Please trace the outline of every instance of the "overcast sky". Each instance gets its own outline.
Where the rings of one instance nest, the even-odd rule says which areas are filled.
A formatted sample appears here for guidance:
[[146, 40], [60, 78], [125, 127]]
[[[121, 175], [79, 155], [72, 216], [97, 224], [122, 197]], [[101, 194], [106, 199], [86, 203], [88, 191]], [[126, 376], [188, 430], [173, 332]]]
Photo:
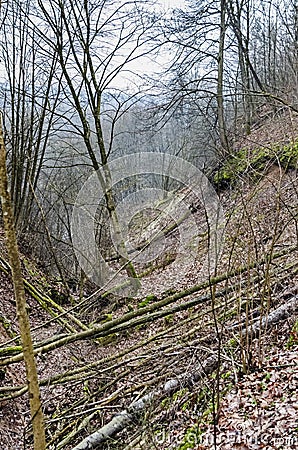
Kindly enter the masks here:
[[163, 7], [166, 9], [174, 8], [179, 7], [183, 7], [185, 4], [185, 0], [159, 0]]
[[[145, 72], [148, 75], [161, 70], [161, 66], [164, 61], [164, 54], [160, 61], [155, 59], [147, 58], [142, 58], [133, 62], [129, 64], [126, 68], [140, 75]], [[185, 7], [185, 0], [157, 0], [156, 7], [159, 3], [161, 9], [164, 9], [166, 13], [171, 11], [171, 9], [177, 8], [181, 8]], [[121, 75], [117, 76], [116, 85], [121, 88], [128, 87], [135, 78], [132, 73], [122, 72]], [[1, 65], [2, 61], [0, 59], [0, 82], [3, 82], [7, 80], [7, 75], [2, 64]], [[136, 80], [137, 84], [139, 82]]]

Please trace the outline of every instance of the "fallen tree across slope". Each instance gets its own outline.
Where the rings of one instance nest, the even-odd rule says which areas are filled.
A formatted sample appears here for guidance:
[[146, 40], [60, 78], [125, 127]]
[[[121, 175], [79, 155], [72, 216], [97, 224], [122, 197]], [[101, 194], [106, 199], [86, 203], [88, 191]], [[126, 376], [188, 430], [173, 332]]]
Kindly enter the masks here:
[[[215, 354], [208, 358], [199, 368], [192, 373], [187, 374], [176, 379], [168, 380], [160, 390], [155, 390], [134, 402], [125, 410], [116, 415], [110, 422], [100, 429], [84, 439], [84, 440], [73, 448], [73, 450], [89, 450], [94, 449], [100, 444], [112, 438], [121, 431], [128, 425], [138, 423], [140, 414], [143, 414], [147, 405], [162, 400], [163, 397], [171, 395], [176, 391], [183, 387], [192, 385], [202, 378], [212, 373], [218, 367], [219, 361], [219, 355]], [[256, 322], [252, 327], [242, 330], [242, 334], [249, 336], [255, 336], [263, 330], [267, 330], [279, 322], [286, 319], [290, 316], [298, 311], [298, 294], [285, 304], [268, 314], [268, 316], [263, 318], [260, 323]]]

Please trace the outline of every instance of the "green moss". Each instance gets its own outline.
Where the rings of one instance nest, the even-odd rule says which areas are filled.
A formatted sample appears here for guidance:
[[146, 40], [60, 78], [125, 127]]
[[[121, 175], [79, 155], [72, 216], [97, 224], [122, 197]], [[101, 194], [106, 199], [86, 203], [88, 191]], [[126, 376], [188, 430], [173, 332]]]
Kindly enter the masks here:
[[47, 279], [37, 267], [32, 260], [30, 260], [24, 257], [22, 260], [23, 265], [28, 275], [34, 278], [35, 280], [42, 288], [46, 288], [50, 286], [48, 281]]
[[165, 325], [169, 325], [173, 323], [173, 321], [174, 315], [172, 314], [170, 314], [164, 317], [164, 319]]
[[20, 352], [21, 350], [22, 352], [22, 346], [14, 346], [10, 347], [0, 348], [0, 357], [11, 356]]
[[169, 407], [170, 403], [170, 398], [167, 397], [161, 401], [161, 407], [165, 409]]
[[117, 341], [117, 334], [114, 333], [100, 338], [97, 338], [95, 341], [101, 346], [105, 346], [116, 341]]
[[185, 389], [182, 389], [178, 391], [173, 394], [173, 400], [176, 401], [178, 399], [182, 398], [188, 391], [188, 390], [184, 388]]
[[222, 379], [226, 379], [231, 378], [229, 377], [233, 374], [232, 373], [231, 371], [226, 371], [228, 372], [223, 373], [221, 376]]
[[248, 150], [244, 148], [240, 150], [234, 155], [233, 155], [226, 160], [222, 166], [217, 172], [214, 177], [214, 183], [220, 186], [227, 184], [233, 184], [237, 177], [247, 169], [248, 165]]
[[90, 391], [89, 384], [89, 380], [87, 380], [84, 382], [83, 389], [84, 394], [87, 398], [89, 396], [91, 392]]
[[147, 296], [143, 301], [138, 304], [138, 308], [142, 308], [147, 306], [149, 303], [153, 303], [152, 302], [157, 300], [157, 297], [155, 295], [151, 294]]
[[247, 172], [253, 179], [258, 179], [262, 174], [268, 163], [276, 164], [280, 164], [285, 170], [298, 168], [298, 140], [285, 145], [273, 144], [269, 147], [263, 147], [252, 149], [243, 148], [228, 158], [226, 160], [214, 176], [214, 183], [222, 188], [228, 185], [234, 185], [240, 176]]
[[281, 165], [286, 169], [295, 169], [297, 168], [298, 160], [298, 142], [294, 142], [294, 143], [288, 145], [281, 148], [279, 157]]
[[236, 339], [235, 338], [231, 338], [228, 342], [228, 347], [236, 348], [238, 347], [238, 343]]
[[186, 411], [191, 410], [192, 406], [192, 404], [190, 400], [187, 401], [182, 404], [181, 410], [185, 412]]
[[184, 436], [183, 441], [177, 449], [178, 450], [185, 450], [197, 448], [200, 441], [200, 437], [202, 433], [202, 431], [197, 425], [191, 426], [193, 427], [188, 428]]
[[112, 313], [109, 313], [105, 314], [98, 319], [98, 323], [101, 323], [102, 324], [112, 320], [113, 318], [113, 317]]
[[15, 333], [12, 327], [12, 324], [5, 316], [0, 314], [0, 323], [6, 331], [8, 335], [11, 339], [13, 339], [17, 336], [16, 331]]
[[298, 320], [297, 320], [292, 329], [290, 333], [290, 336], [287, 344], [287, 348], [290, 348], [296, 345], [298, 345]]

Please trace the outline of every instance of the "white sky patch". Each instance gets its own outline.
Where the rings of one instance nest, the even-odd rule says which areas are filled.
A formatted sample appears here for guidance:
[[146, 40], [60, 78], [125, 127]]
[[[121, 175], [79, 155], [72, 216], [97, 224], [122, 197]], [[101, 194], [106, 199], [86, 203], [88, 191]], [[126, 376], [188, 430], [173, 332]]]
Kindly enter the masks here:
[[[112, 80], [111, 86], [126, 89], [140, 83], [140, 79], [138, 76], [146, 75], [151, 77], [156, 75], [161, 71], [167, 57], [166, 55], [162, 54], [162, 56], [158, 57], [151, 55], [147, 55], [126, 64], [123, 71]], [[185, 8], [186, 4], [186, 0], [156, 0], [155, 5], [156, 10], [161, 13], [165, 12], [165, 16], [171, 15], [171, 10], [175, 8]], [[0, 83], [7, 81], [7, 74], [0, 56]], [[145, 50], [144, 48], [140, 49], [140, 53]], [[124, 4], [128, 0], [123, 0]], [[129, 51], [129, 47], [125, 51]], [[139, 53], [137, 50], [136, 55]], [[116, 57], [114, 59], [115, 62]]]
[[166, 10], [169, 9], [179, 8], [183, 8], [185, 5], [185, 0], [159, 0], [160, 5]]
[[[138, 86], [142, 82], [140, 77], [144, 76], [155, 77], [160, 73], [161, 73], [167, 62], [171, 59], [170, 56], [162, 52], [159, 56], [147, 55], [141, 57], [129, 63], [125, 66], [123, 71], [117, 75], [111, 84], [112, 87], [116, 87], [128, 91]], [[186, 5], [186, 0], [157, 0], [154, 4], [154, 9], [164, 17], [171, 17], [171, 10], [178, 8], [185, 9]]]

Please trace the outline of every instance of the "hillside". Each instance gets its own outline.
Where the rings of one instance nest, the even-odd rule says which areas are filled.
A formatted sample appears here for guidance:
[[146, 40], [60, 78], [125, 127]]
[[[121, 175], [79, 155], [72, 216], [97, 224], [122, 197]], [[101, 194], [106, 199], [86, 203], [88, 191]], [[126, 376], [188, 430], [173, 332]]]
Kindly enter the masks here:
[[69, 0], [45, 1], [15, 0], [0, 3], [0, 337], [0, 450], [110, 450], [297, 449], [298, 241], [298, 5], [297, 1], [183, 0]]
[[[161, 250], [146, 267], [140, 262], [136, 269], [143, 271], [142, 288], [135, 297], [126, 298], [95, 291], [80, 298], [77, 291], [69, 299], [56, 280], [47, 278], [32, 260], [22, 255], [23, 272], [41, 385], [49, 449], [168, 449], [290, 449], [298, 448], [298, 370], [298, 268], [297, 264], [298, 216], [298, 196], [295, 145], [290, 133], [297, 137], [298, 123], [287, 128], [281, 125], [282, 133], [272, 139], [272, 132], [265, 136], [265, 124], [261, 124], [235, 151], [233, 158], [220, 168], [218, 178], [227, 173], [225, 189], [218, 194], [224, 213], [224, 234], [220, 233], [215, 267], [207, 253], [211, 240], [211, 226], [205, 223], [205, 204], [198, 205], [182, 219], [184, 237], [191, 236], [194, 223], [200, 232], [195, 259], [179, 258], [179, 227], [173, 226], [173, 219], [161, 223], [159, 215], [152, 215], [146, 224], [143, 217], [136, 218], [131, 227], [135, 248], [150, 239], [161, 229], [166, 230]], [[0, 340], [0, 385], [1, 405], [0, 440], [3, 450], [32, 449], [32, 436], [26, 392], [26, 382], [17, 327], [15, 305], [2, 232], [0, 238]], [[162, 211], [171, 217], [179, 202], [179, 195], [190, 204], [192, 195], [184, 190], [165, 203]], [[282, 164], [266, 151], [274, 148], [291, 150], [291, 164]], [[94, 448], [87, 443], [79, 444], [96, 430], [100, 430]], [[271, 117], [266, 126], [276, 127]]]

